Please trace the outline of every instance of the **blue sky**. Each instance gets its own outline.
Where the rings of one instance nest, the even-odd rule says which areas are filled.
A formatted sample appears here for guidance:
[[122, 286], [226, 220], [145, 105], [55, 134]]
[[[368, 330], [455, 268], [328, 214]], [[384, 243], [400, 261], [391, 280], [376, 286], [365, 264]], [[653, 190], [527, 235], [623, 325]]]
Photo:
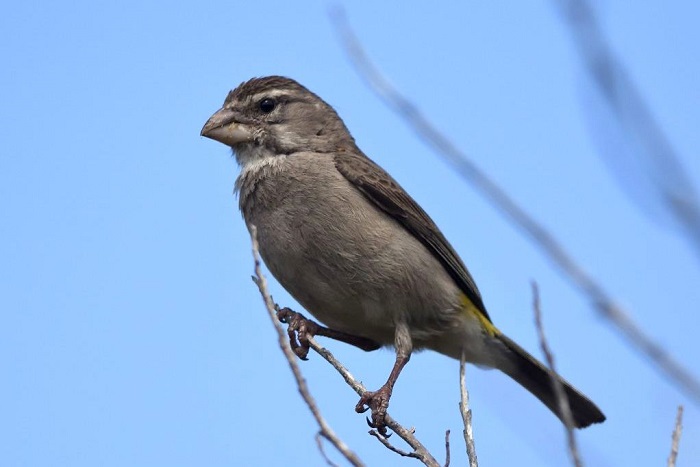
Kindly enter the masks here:
[[[327, 16], [329, 2], [80, 2], [11, 2], [3, 7], [0, 85], [0, 309], [0, 462], [3, 466], [324, 465], [313, 440], [317, 429], [299, 397], [251, 278], [250, 242], [231, 190], [238, 170], [226, 147], [198, 136], [203, 123], [220, 106], [228, 90], [250, 77], [281, 73], [298, 80], [336, 107], [364, 151], [393, 175], [433, 217], [474, 274], [495, 324], [539, 356], [532, 314], [530, 280], [539, 282], [546, 330], [561, 373], [604, 408], [609, 421], [578, 433], [587, 465], [664, 465], [677, 404], [687, 406], [679, 465], [700, 464], [700, 415], [697, 402], [688, 399], [621, 340], [519, 232], [445, 165], [366, 88], [345, 57]], [[391, 80], [490, 175], [560, 239], [575, 258], [631, 312], [637, 321], [697, 376], [700, 372], [699, 344], [700, 262], [685, 238], [643, 199], [646, 192], [630, 166], [610, 168], [593, 141], [598, 116], [590, 111], [591, 90], [570, 35], [550, 2], [466, 2], [411, 5], [401, 2], [347, 2], [348, 18], [371, 56]], [[700, 184], [700, 78], [698, 5], [693, 2], [609, 2], [597, 5], [604, 31], [676, 148], [691, 180]], [[483, 465], [562, 465], [567, 461], [561, 425], [534, 398], [501, 374], [468, 367], [477, 451]], [[415, 355], [397, 384], [390, 411], [442, 459], [444, 430], [451, 428], [454, 466], [466, 458], [460, 441], [458, 363], [428, 352]], [[403, 462], [368, 436], [363, 416], [352, 411], [358, 397], [315, 355], [301, 367], [330, 425], [370, 466]], [[394, 359], [390, 350], [367, 354], [338, 343], [323, 341], [369, 388], [383, 383]], [[272, 296], [281, 304], [299, 308], [271, 277]]]

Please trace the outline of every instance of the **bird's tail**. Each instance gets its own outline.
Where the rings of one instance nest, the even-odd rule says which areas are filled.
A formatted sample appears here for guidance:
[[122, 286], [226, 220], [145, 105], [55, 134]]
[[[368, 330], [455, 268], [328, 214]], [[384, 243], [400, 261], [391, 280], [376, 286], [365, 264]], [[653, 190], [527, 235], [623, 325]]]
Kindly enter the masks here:
[[[499, 333], [495, 336], [504, 346], [504, 365], [499, 365], [499, 369], [508, 375], [534, 395], [550, 409], [557, 417], [563, 421], [556, 393], [553, 387], [552, 374], [545, 366], [504, 334]], [[599, 408], [589, 399], [558, 375], [554, 375], [562, 384], [570, 406], [574, 427], [583, 428], [595, 423], [599, 423], [605, 421], [605, 416]]]

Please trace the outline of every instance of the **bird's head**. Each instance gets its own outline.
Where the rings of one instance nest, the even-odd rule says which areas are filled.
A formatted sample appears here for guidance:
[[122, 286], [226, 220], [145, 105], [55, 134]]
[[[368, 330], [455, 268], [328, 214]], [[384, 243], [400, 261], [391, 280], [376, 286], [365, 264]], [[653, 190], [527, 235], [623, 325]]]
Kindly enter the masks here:
[[355, 148], [354, 140], [342, 121], [333, 108], [316, 95], [292, 79], [278, 76], [271, 76], [262, 78], [255, 78], [243, 83], [229, 93], [221, 109], [212, 115], [201, 130], [201, 135], [218, 141], [231, 147], [239, 164], [245, 165], [260, 158], [291, 154], [304, 151], [327, 153], [343, 150], [351, 150]]

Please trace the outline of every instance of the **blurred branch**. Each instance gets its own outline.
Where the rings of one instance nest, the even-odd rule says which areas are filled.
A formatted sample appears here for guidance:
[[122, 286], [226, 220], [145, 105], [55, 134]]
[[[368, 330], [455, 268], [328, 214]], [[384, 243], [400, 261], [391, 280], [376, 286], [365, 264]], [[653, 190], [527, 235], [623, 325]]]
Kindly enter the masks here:
[[677, 361], [659, 344], [642, 330], [599, 284], [574, 260], [553, 235], [535, 220], [471, 161], [466, 155], [431, 123], [412, 102], [398, 92], [384, 77], [368, 58], [359, 41], [350, 27], [342, 9], [336, 7], [331, 13], [331, 19], [339, 35], [341, 43], [356, 69], [372, 91], [404, 120], [419, 136], [451, 165], [455, 171], [474, 187], [540, 249], [559, 270], [608, 322], [623, 335], [634, 348], [653, 362], [656, 368], [697, 402], [700, 403], [700, 383], [693, 374]]
[[[257, 229], [251, 225], [252, 252], [254, 259], [254, 265], [255, 275], [253, 279], [259, 290], [278, 336], [279, 345], [286, 358], [297, 384], [300, 394], [310, 410], [320, 429], [319, 434], [329, 441], [353, 466], [359, 467], [364, 465], [357, 455], [335, 434], [322, 416], [310, 392], [296, 360], [296, 356], [289, 345], [282, 329], [277, 320], [274, 303], [268, 291], [266, 279], [261, 271], [257, 235]], [[321, 448], [322, 455], [328, 461], [327, 457]]]
[[553, 388], [557, 398], [559, 409], [563, 419], [566, 431], [569, 453], [575, 467], [584, 467], [578, 450], [576, 438], [574, 432], [574, 423], [569, 401], [566, 395], [563, 384], [557, 376], [553, 355], [547, 342], [542, 321], [540, 303], [540, 297], [537, 283], [532, 281], [533, 301], [533, 305], [535, 320], [540, 346], [546, 360], [550, 373]]
[[472, 413], [469, 404], [469, 395], [466, 387], [465, 366], [465, 357], [463, 352], [460, 361], [460, 412], [462, 416], [464, 427], [463, 433], [469, 462], [469, 467], [478, 467], [478, 463], [473, 434], [472, 417]]
[[[645, 155], [651, 165], [646, 171], [658, 193], [662, 203], [684, 230], [686, 237], [695, 249], [696, 253], [700, 255], [700, 207], [695, 189], [669, 139], [655, 120], [644, 98], [637, 89], [620, 59], [616, 57], [603, 34], [594, 10], [587, 0], [554, 0], [572, 34], [585, 68], [594, 82], [624, 133], [625, 138], [639, 147], [635, 154], [638, 163], [643, 164]], [[610, 155], [619, 157], [622, 151], [611, 151]]]
[[325, 460], [327, 464], [328, 465], [332, 467], [339, 467], [335, 463], [331, 461], [329, 457], [327, 455], [323, 446], [323, 439], [324, 439], [322, 434], [319, 430], [316, 435], [315, 438], [317, 445], [318, 448], [322, 456]]
[[675, 467], [678, 455], [679, 450], [679, 446], [682, 430], [683, 405], [681, 405], [678, 407], [674, 430], [672, 436], [672, 445], [670, 454], [667, 463], [667, 467]]

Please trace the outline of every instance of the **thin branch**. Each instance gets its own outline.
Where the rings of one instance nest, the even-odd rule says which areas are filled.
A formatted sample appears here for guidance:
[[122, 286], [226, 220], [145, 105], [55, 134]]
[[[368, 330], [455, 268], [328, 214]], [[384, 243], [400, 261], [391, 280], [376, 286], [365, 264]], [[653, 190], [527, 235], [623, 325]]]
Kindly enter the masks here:
[[450, 457], [450, 442], [449, 438], [450, 434], [450, 430], [448, 429], [445, 434], [445, 440], [446, 460], [444, 466], [445, 467], [449, 467], [451, 461]]
[[340, 467], [332, 461], [327, 455], [324, 448], [323, 444], [323, 440], [324, 438], [321, 432], [320, 431], [316, 434], [315, 438], [317, 445], [318, 448], [322, 456], [328, 465], [332, 467]]
[[678, 455], [679, 449], [679, 445], [682, 432], [682, 427], [683, 407], [681, 404], [678, 408], [675, 423], [675, 427], [672, 436], [672, 444], [671, 451], [667, 463], [667, 467], [675, 467]]
[[[414, 430], [405, 428], [397, 422], [387, 413], [385, 420], [387, 426], [415, 450], [410, 457], [415, 457], [428, 466], [438, 466], [440, 465], [432, 455], [414, 435]], [[335, 368], [349, 386], [360, 396], [366, 392], [366, 388], [352, 376], [352, 375], [333, 355], [330, 351], [319, 345], [315, 338], [309, 336], [308, 341], [310, 347]]]
[[538, 334], [540, 346], [546, 360], [550, 373], [553, 388], [556, 395], [560, 412], [565, 425], [569, 452], [573, 463], [577, 467], [582, 467], [583, 465], [578, 449], [576, 439], [574, 432], [574, 423], [569, 401], [566, 395], [564, 387], [561, 381], [557, 376], [554, 361], [554, 357], [549, 347], [546, 339], [541, 315], [539, 289], [536, 282], [532, 281], [533, 299], [533, 306], [535, 318], [535, 322]]
[[460, 361], [460, 412], [462, 416], [464, 427], [463, 433], [470, 467], [478, 467], [478, 463], [473, 434], [472, 419], [472, 413], [469, 404], [469, 397], [466, 385], [465, 357], [463, 352]]
[[259, 248], [257, 236], [257, 230], [255, 226], [251, 226], [252, 251], [254, 260], [255, 275], [252, 279], [257, 285], [278, 336], [279, 345], [287, 360], [296, 381], [299, 392], [310, 410], [320, 429], [319, 434], [325, 438], [354, 466], [365, 466], [359, 458], [333, 431], [322, 416], [310, 392], [296, 360], [296, 356], [288, 344], [285, 334], [277, 320], [274, 303], [268, 291], [266, 277], [262, 274], [259, 253]]
[[414, 452], [407, 452], [397, 448], [390, 443], [387, 438], [383, 436], [376, 430], [370, 430], [368, 433], [372, 436], [378, 439], [378, 441], [388, 449], [393, 452], [403, 457], [409, 457], [419, 459], [421, 458]]
[[632, 347], [651, 361], [657, 369], [700, 404], [700, 381], [632, 320], [630, 316], [607, 292], [604, 288], [579, 265], [556, 238], [533, 218], [470, 160], [467, 155], [435, 127], [414, 104], [396, 90], [370, 61], [340, 8], [331, 11], [331, 18], [340, 37], [341, 42], [356, 69], [372, 91], [404, 120], [415, 132], [453, 167], [455, 171], [474, 187], [495, 207], [510, 220], [512, 224], [532, 241], [569, 281], [615, 329], [621, 333]]

